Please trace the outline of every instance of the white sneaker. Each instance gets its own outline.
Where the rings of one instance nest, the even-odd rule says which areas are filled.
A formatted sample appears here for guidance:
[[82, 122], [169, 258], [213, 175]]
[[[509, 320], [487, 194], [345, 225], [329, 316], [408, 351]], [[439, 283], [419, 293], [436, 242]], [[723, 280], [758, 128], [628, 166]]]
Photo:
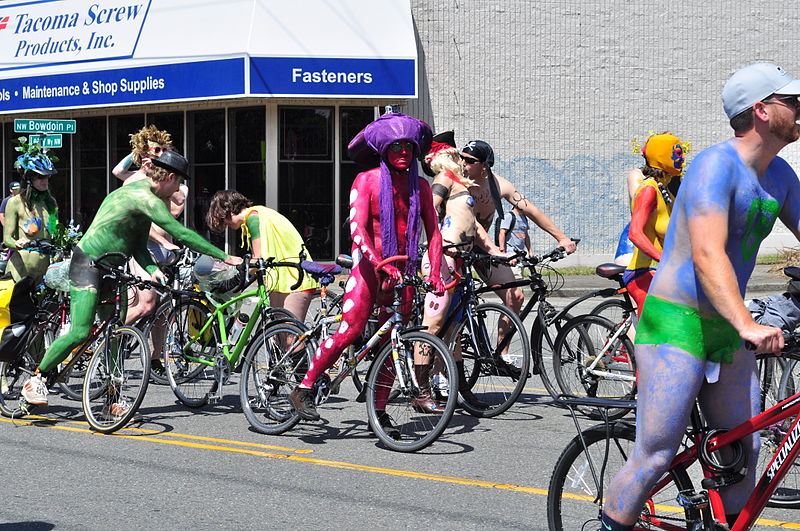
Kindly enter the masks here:
[[[132, 406], [132, 404], [123, 398], [116, 402], [106, 404], [101, 413], [104, 421], [113, 422], [117, 420], [128, 412]], [[143, 416], [137, 411], [129, 421], [130, 422], [141, 422]]]
[[22, 396], [29, 404], [41, 406], [48, 406], [48, 399], [47, 397], [48, 391], [43, 378], [40, 374], [32, 376], [23, 386], [22, 391]]

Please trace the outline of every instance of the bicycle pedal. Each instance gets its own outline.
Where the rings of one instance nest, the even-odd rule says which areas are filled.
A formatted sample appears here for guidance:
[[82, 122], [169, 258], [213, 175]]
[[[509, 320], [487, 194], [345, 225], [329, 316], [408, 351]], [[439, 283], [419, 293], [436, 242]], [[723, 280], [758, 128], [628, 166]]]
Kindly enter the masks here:
[[208, 395], [208, 403], [213, 405], [218, 403], [222, 400], [222, 396], [220, 395]]

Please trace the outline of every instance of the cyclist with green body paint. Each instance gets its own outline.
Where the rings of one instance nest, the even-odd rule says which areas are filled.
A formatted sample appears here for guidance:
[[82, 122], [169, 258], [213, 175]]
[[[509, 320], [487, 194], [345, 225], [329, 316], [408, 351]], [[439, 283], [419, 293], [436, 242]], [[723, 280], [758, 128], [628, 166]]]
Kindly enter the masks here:
[[[188, 163], [184, 157], [173, 151], [163, 151], [158, 158], [143, 159], [142, 170], [147, 178], [112, 191], [102, 203], [91, 225], [73, 252], [70, 270], [71, 327], [68, 333], [58, 338], [47, 351], [34, 376], [25, 383], [21, 394], [30, 404], [47, 406], [47, 390], [41, 374], [52, 370], [89, 336], [99, 299], [112, 292], [115, 288], [102, 281], [102, 274], [91, 265], [92, 260], [108, 252], [119, 252], [133, 257], [151, 276], [154, 281], [164, 281], [164, 276], [154, 262], [146, 246], [151, 223], [155, 223], [189, 248], [222, 260], [231, 265], [241, 264], [241, 258], [230, 256], [175, 220], [163, 200], [175, 193], [186, 174]], [[111, 309], [105, 307], [104, 314]]]
[[47, 154], [40, 152], [38, 146], [21, 141], [20, 145], [24, 152], [18, 158], [15, 166], [23, 175], [23, 191], [9, 200], [6, 205], [3, 235], [3, 243], [10, 249], [14, 250], [7, 265], [7, 270], [16, 282], [25, 276], [31, 276], [38, 283], [45, 273], [50, 262], [49, 254], [34, 251], [23, 250], [37, 240], [49, 241], [57, 226], [57, 202], [49, 191], [49, 177], [57, 172]]

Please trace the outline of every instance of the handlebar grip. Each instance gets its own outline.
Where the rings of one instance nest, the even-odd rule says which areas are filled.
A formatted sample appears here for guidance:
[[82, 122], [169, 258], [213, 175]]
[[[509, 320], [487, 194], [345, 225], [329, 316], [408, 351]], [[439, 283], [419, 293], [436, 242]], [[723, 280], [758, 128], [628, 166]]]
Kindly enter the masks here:
[[293, 291], [297, 289], [302, 284], [304, 277], [304, 271], [300, 263], [294, 265], [298, 272], [298, 279], [296, 283], [290, 287], [290, 290]]
[[458, 272], [454, 272], [453, 275], [453, 280], [449, 283], [444, 286], [444, 291], [448, 291], [456, 286], [460, 282], [462, 277]]
[[376, 270], [381, 271], [385, 266], [397, 261], [403, 261], [408, 260], [408, 255], [397, 255], [386, 258], [377, 264]]

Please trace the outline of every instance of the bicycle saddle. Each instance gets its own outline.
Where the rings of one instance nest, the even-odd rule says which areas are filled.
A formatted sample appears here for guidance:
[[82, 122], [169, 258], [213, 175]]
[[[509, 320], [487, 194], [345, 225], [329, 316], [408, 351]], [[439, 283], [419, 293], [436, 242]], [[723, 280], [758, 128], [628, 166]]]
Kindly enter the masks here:
[[309, 261], [302, 261], [301, 266], [304, 271], [312, 276], [316, 280], [324, 284], [330, 284], [334, 279], [334, 275], [340, 274], [342, 271], [342, 267], [336, 264], [325, 264]]
[[790, 277], [793, 280], [800, 280], [800, 267], [794, 266], [788, 266], [783, 270], [786, 276]]
[[335, 263], [345, 269], [352, 269], [353, 263], [352, 257], [345, 254], [341, 254], [336, 257]]
[[626, 269], [626, 267], [613, 263], [605, 263], [597, 266], [596, 269], [596, 274], [604, 278], [610, 279], [622, 274]]

